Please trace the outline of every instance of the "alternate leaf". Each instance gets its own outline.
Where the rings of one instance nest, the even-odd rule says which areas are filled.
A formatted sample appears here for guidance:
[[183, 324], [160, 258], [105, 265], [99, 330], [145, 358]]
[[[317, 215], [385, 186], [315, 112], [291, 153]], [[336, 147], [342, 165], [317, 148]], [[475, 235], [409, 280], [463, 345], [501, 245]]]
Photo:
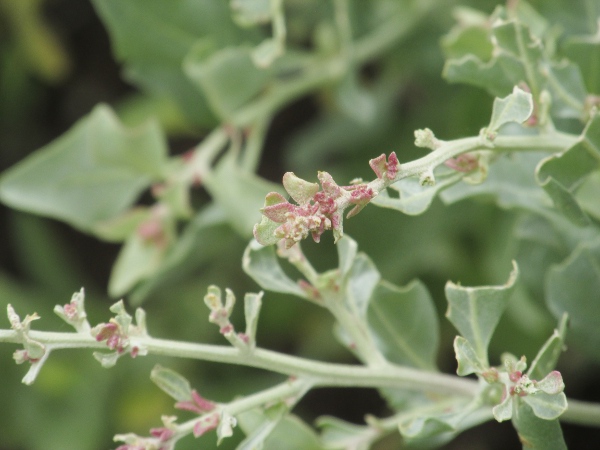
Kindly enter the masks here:
[[530, 406], [537, 417], [546, 420], [553, 420], [558, 418], [563, 412], [567, 410], [567, 400], [565, 395], [563, 392], [554, 395], [543, 392], [537, 392], [537, 393], [523, 397], [522, 400]]
[[165, 139], [156, 123], [152, 122], [131, 130], [122, 126], [112, 111], [107, 106], [101, 105], [95, 108], [90, 115], [80, 120], [64, 135], [37, 151], [3, 174], [0, 180], [0, 200], [14, 208], [62, 220], [84, 231], [91, 231], [100, 223], [114, 218], [124, 212], [151, 183], [161, 180], [165, 175], [163, 171], [167, 160]]
[[487, 131], [494, 132], [500, 129], [504, 124], [512, 122], [521, 124], [529, 118], [533, 111], [533, 100], [531, 94], [522, 90], [515, 86], [511, 94], [503, 98], [495, 98], [493, 105], [492, 115]]
[[445, 289], [446, 295], [449, 305], [446, 315], [463, 337], [471, 343], [475, 349], [478, 359], [488, 365], [487, 349], [492, 335], [507, 305], [514, 288], [518, 273], [517, 265], [513, 261], [513, 269], [506, 284], [502, 286], [464, 287], [448, 282]]
[[389, 189], [393, 189], [399, 192], [399, 198], [395, 198], [389, 195], [387, 189], [381, 192], [369, 203], [382, 207], [395, 209], [409, 215], [417, 215], [421, 214], [427, 210], [438, 193], [460, 181], [464, 177], [465, 173], [455, 172], [450, 172], [442, 175], [436, 175], [436, 182], [434, 186], [422, 186], [416, 177], [411, 177], [405, 178], [389, 186]]
[[380, 275], [375, 265], [370, 258], [363, 253], [359, 253], [354, 260], [349, 272], [345, 288], [345, 296], [344, 298], [347, 308], [359, 317], [366, 317], [370, 299], [371, 299], [374, 291], [380, 279]]
[[527, 372], [528, 378], [539, 380], [544, 377], [554, 369], [562, 351], [564, 351], [564, 344], [568, 319], [568, 316], [565, 312], [561, 318], [560, 322], [557, 329], [555, 329], [552, 335], [544, 344], [532, 362]]
[[473, 373], [481, 374], [486, 369], [485, 362], [480, 360], [475, 350], [468, 340], [461, 336], [456, 336], [454, 342], [454, 348], [456, 359], [458, 364], [457, 373], [460, 376], [466, 376]]
[[372, 295], [368, 308], [368, 324], [377, 345], [388, 360], [398, 364], [413, 366], [425, 370], [435, 370], [439, 336], [437, 314], [432, 300], [426, 287], [420, 282], [415, 280], [404, 287], [399, 287], [384, 281], [378, 283]]
[[267, 413], [258, 409], [250, 410], [238, 415], [239, 424], [242, 429], [250, 438], [248, 441], [243, 441], [237, 449], [261, 448], [261, 447], [251, 447], [246, 444], [253, 442], [250, 439], [256, 439], [255, 441], [258, 445], [262, 442], [262, 450], [279, 450], [283, 449], [298, 450], [322, 450], [318, 437], [311, 428], [295, 415], [290, 414], [278, 420], [276, 415], [270, 419]]
[[276, 256], [274, 247], [270, 246], [264, 247], [253, 239], [246, 248], [243, 256], [242, 263], [244, 271], [264, 289], [269, 291], [285, 293], [295, 295], [302, 298], [307, 298], [306, 292], [302, 290], [300, 286], [288, 277], [282, 269]]
[[321, 430], [320, 440], [324, 448], [331, 450], [369, 450], [373, 441], [378, 438], [378, 433], [376, 429], [372, 427], [358, 425], [346, 422], [335, 417], [323, 416], [317, 419], [316, 424]]
[[545, 420], [536, 416], [529, 405], [521, 403], [512, 418], [512, 422], [517, 431], [524, 450], [567, 450], [560, 425], [557, 419], [551, 420]]

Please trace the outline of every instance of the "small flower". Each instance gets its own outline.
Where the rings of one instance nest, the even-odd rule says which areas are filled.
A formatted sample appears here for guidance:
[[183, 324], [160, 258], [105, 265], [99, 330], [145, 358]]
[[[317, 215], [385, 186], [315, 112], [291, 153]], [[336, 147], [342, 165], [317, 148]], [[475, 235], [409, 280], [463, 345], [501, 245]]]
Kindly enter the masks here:
[[206, 432], [217, 428], [219, 424], [219, 413], [215, 413], [203, 417], [198, 420], [195, 424], [193, 428], [193, 436], [197, 437], [201, 436], [206, 433]]
[[119, 353], [123, 353], [129, 344], [129, 340], [127, 334], [117, 322], [115, 319], [110, 319], [109, 323], [101, 323], [92, 329], [92, 334], [98, 342], [106, 341], [107, 347], [112, 350], [115, 350]]

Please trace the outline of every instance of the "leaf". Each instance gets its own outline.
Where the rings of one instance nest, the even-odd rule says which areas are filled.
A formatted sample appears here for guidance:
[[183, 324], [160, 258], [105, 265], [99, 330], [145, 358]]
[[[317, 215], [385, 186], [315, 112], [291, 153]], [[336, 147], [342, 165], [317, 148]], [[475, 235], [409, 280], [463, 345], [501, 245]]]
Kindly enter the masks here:
[[233, 15], [234, 20], [241, 26], [249, 26], [266, 23], [271, 20], [271, 15], [270, 0], [230, 0], [230, 5]]
[[432, 300], [426, 287], [420, 282], [415, 280], [404, 287], [399, 287], [383, 281], [377, 284], [368, 307], [368, 324], [372, 334], [375, 338], [377, 345], [388, 360], [398, 364], [413, 366], [425, 370], [435, 370], [439, 336], [437, 314]]
[[207, 50], [205, 44], [195, 47], [185, 60], [184, 65], [185, 72], [192, 81], [197, 84], [204, 93], [213, 111], [224, 120], [231, 120], [235, 112], [263, 91], [271, 80], [271, 72], [266, 69], [258, 68], [251, 59], [251, 49], [247, 47], [233, 47], [225, 48], [207, 55]]
[[552, 335], [544, 344], [530, 365], [530, 366], [526, 374], [532, 379], [540, 380], [554, 369], [562, 351], [564, 351], [564, 344], [568, 319], [568, 315], [565, 313], [561, 318], [560, 322], [557, 329], [555, 329]]
[[492, 166], [485, 181], [478, 185], [456, 184], [443, 192], [439, 195], [445, 203], [450, 204], [469, 197], [482, 196], [493, 199], [501, 208], [520, 208], [535, 212], [545, 212], [551, 204], [550, 198], [537, 184], [533, 175], [536, 166], [541, 159], [547, 155], [533, 152], [528, 154], [518, 153], [497, 159]]
[[110, 109], [103, 104], [95, 108], [90, 115], [80, 120], [65, 134], [46, 146], [40, 149], [3, 174], [0, 180], [0, 199], [9, 206], [29, 212], [62, 220], [84, 231], [92, 231], [97, 224], [114, 218], [123, 213], [150, 184], [163, 179], [167, 157], [164, 136], [153, 121], [134, 129], [124, 128]]
[[264, 203], [265, 192], [281, 190], [278, 185], [266, 181], [252, 173], [243, 170], [236, 164], [235, 155], [228, 153], [221, 159], [217, 165], [203, 181], [205, 186], [215, 202], [220, 205], [227, 216], [230, 224], [241, 236], [247, 237], [251, 235], [253, 228], [260, 216], [260, 209]]
[[473, 373], [480, 374], [486, 369], [484, 366], [486, 362], [480, 360], [475, 350], [468, 340], [461, 336], [456, 336], [454, 342], [454, 348], [456, 359], [458, 363], [457, 374], [460, 376], [466, 376]]
[[289, 410], [284, 404], [280, 403], [269, 408], [268, 414], [258, 409], [250, 410], [238, 415], [239, 424], [247, 436], [236, 448], [236, 450], [250, 450], [263, 449], [265, 440], [280, 422]]
[[340, 277], [343, 279], [348, 273], [352, 266], [357, 254], [357, 250], [358, 246], [356, 242], [347, 235], [346, 235], [338, 241], [336, 246], [338, 254]]
[[[250, 436], [255, 438], [257, 443], [264, 439], [262, 450], [323, 450], [317, 436], [312, 429], [296, 416], [291, 414], [287, 415], [279, 421], [273, 420], [277, 418], [277, 409], [274, 418], [269, 418], [268, 414], [258, 409], [253, 409], [237, 415], [240, 426], [245, 433]], [[261, 448], [256, 446], [252, 447], [247, 446], [245, 441], [240, 445], [244, 444], [243, 450]], [[271, 427], [274, 421], [276, 426]], [[272, 427], [272, 431], [267, 429]]]
[[553, 201], [555, 209], [568, 219], [570, 222], [579, 227], [585, 227], [591, 224], [589, 217], [584, 212], [571, 192], [552, 177], [548, 177], [544, 182], [540, 183], [541, 187], [549, 194]]
[[354, 260], [349, 272], [345, 287], [345, 295], [344, 300], [348, 309], [359, 317], [365, 318], [367, 314], [367, 310], [374, 291], [380, 279], [380, 275], [372, 260], [363, 253], [359, 253]]
[[504, 124], [513, 122], [521, 124], [529, 118], [533, 111], [533, 100], [531, 94], [524, 91], [515, 86], [512, 93], [504, 98], [495, 98], [493, 105], [492, 117], [487, 129], [493, 132], [499, 130]]
[[600, 337], [597, 331], [597, 327], [600, 320], [600, 304], [598, 300], [598, 292], [600, 292], [600, 241], [596, 239], [591, 242], [582, 242], [564, 262], [554, 266], [548, 271], [545, 284], [546, 303], [556, 317], [561, 317], [565, 312], [569, 315], [570, 332], [573, 337], [587, 354], [597, 359], [600, 342]]
[[567, 449], [558, 420], [545, 420], [537, 417], [529, 405], [521, 404], [516, 410], [515, 414], [513, 415], [512, 422], [517, 431], [524, 450], [567, 450]]
[[388, 187], [399, 192], [399, 198], [394, 198], [389, 195], [387, 190], [381, 192], [378, 196], [371, 200], [371, 204], [387, 208], [395, 209], [409, 215], [417, 215], [421, 214], [427, 210], [438, 193], [458, 182], [464, 177], [465, 173], [455, 172], [451, 172], [446, 174], [436, 176], [436, 184], [433, 186], [422, 186], [417, 178], [413, 177], [405, 178]]
[[600, 64], [597, 63], [600, 61], [600, 31], [594, 34], [579, 36], [571, 36], [566, 38], [564, 44], [560, 47], [563, 53], [580, 68], [587, 90], [591, 93], [598, 95], [600, 94]]
[[255, 344], [255, 339], [259, 315], [262, 304], [262, 297], [263, 293], [262, 292], [258, 294], [247, 293], [244, 298], [244, 311], [246, 326], [245, 333], [249, 341], [249, 345], [253, 347]]
[[553, 420], [558, 418], [567, 408], [567, 400], [564, 393], [554, 394], [548, 394], [544, 392], [537, 392], [537, 393], [523, 397], [523, 401], [531, 407], [535, 415], [541, 419], [548, 420]]
[[369, 450], [372, 443], [378, 438], [378, 431], [371, 427], [358, 425], [346, 422], [335, 417], [325, 416], [318, 417], [316, 423], [321, 430], [320, 440], [324, 448], [331, 450]]
[[140, 281], [153, 275], [160, 265], [164, 256], [165, 250], [152, 242], [145, 242], [136, 232], [129, 237], [120, 251], [116, 261], [111, 271], [108, 288], [109, 294], [113, 297], [119, 297], [125, 294], [135, 286]]
[[192, 399], [192, 390], [189, 382], [186, 378], [174, 371], [157, 364], [151, 371], [150, 378], [157, 386], [171, 397], [178, 402], [188, 401]]
[[295, 295], [302, 298], [307, 298], [307, 294], [301, 289], [299, 285], [288, 277], [282, 269], [276, 256], [274, 246], [264, 247], [253, 239], [247, 246], [242, 259], [242, 265], [245, 272], [260, 286], [266, 290]]
[[513, 269], [506, 284], [502, 286], [464, 287], [448, 282], [445, 289], [446, 296], [449, 304], [446, 316], [463, 336], [474, 346], [478, 359], [488, 365], [487, 349], [493, 332], [499, 321], [502, 314], [506, 308], [509, 299], [513, 291], [518, 274], [517, 264], [513, 261]]
[[243, 30], [233, 23], [227, 2], [214, 2], [210, 0], [174, 0], [166, 3], [161, 0], [94, 0], [93, 3], [100, 17], [108, 29], [116, 57], [125, 64], [127, 77], [145, 90], [159, 97], [168, 97], [174, 99], [190, 122], [204, 126], [213, 126], [216, 121], [204, 95], [184, 73], [182, 66], [184, 59], [198, 41], [203, 40], [207, 47], [214, 48], [236, 45], [242, 42], [259, 40], [259, 33], [252, 30]]
[[536, 169], [536, 176], [539, 184], [543, 184], [550, 176], [554, 179], [568, 190], [576, 188], [583, 180], [589, 174], [600, 169], [600, 114], [595, 114], [587, 124], [578, 142], [563, 152], [544, 158], [539, 164]]

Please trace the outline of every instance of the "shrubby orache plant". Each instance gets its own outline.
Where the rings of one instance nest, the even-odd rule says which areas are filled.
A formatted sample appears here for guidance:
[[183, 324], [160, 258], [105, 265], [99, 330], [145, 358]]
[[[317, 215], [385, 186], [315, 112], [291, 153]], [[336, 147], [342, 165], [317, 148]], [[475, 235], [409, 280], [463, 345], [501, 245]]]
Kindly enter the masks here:
[[[154, 121], [133, 129], [122, 124], [110, 108], [101, 104], [64, 135], [6, 172], [0, 182], [0, 199], [13, 208], [61, 220], [86, 233], [123, 245], [109, 281], [111, 297], [129, 296], [134, 305], [184, 269], [192, 252], [204, 252], [212, 227], [224, 225], [251, 239], [242, 257], [243, 270], [264, 290], [244, 295], [241, 307], [233, 291], [210, 285], [204, 297], [207, 317], [230, 346], [155, 338], [140, 307], [133, 316], [122, 299], [110, 307], [112, 317], [102, 323], [90, 323], [83, 289], [53, 311], [75, 331], [37, 331], [37, 313], [23, 317], [8, 303], [10, 329], [0, 330], [0, 342], [19, 344], [13, 359], [29, 367], [22, 382], [32, 384], [52, 353], [60, 349], [89, 348], [103, 367], [113, 367], [122, 357], [147, 358], [157, 355], [255, 367], [286, 376], [279, 384], [242, 396], [230, 385], [230, 401], [220, 402], [175, 370], [156, 364], [149, 377], [189, 419], [181, 420], [166, 410], [161, 425], [145, 434], [116, 434], [117, 450], [180, 448], [182, 437], [216, 433], [216, 443], [241, 433], [237, 449], [368, 449], [398, 430], [405, 446], [441, 446], [465, 430], [491, 420], [512, 422], [524, 449], [565, 449], [560, 421], [599, 427], [600, 405], [567, 398], [564, 391], [570, 380], [555, 367], [566, 346], [597, 362], [599, 306], [600, 215], [600, 4], [583, 0], [568, 14], [572, 24], [561, 28], [523, 1], [510, 1], [488, 14], [464, 7], [455, 8], [457, 23], [441, 42], [448, 58], [443, 73], [448, 82], [473, 84], [495, 97], [490, 115], [479, 122], [480, 131], [472, 136], [446, 140], [427, 127], [414, 131], [414, 143], [422, 155], [408, 160], [400, 146], [354, 157], [371, 173], [370, 179], [340, 179], [323, 170], [307, 181], [291, 171], [283, 174], [282, 188], [256, 175], [269, 124], [279, 109], [315, 90], [335, 104], [335, 112], [355, 127], [375, 127], [386, 110], [386, 94], [399, 71], [393, 49], [443, 2], [432, 1], [353, 1], [301, 2], [277, 0], [202, 1], [95, 0], [94, 5], [109, 30], [116, 55], [124, 63], [129, 78], [149, 94], [166, 98], [189, 129], [211, 129], [195, 148], [182, 156], [168, 156], [162, 128]], [[475, 287], [446, 283], [447, 318], [458, 333], [453, 341], [457, 375], [443, 373], [438, 369], [439, 327], [435, 303], [425, 284], [415, 280], [402, 287], [383, 279], [375, 261], [365, 254], [377, 233], [355, 241], [344, 233], [344, 219], [370, 214], [371, 204], [409, 215], [423, 215], [439, 198], [448, 205], [473, 197], [490, 200], [511, 215], [520, 250], [512, 254], [512, 268], [502, 265], [505, 283]], [[333, 318], [335, 337], [359, 363], [343, 364], [294, 356], [263, 348], [257, 334], [263, 301], [274, 293], [295, 296], [325, 310]], [[393, 411], [388, 417], [367, 416], [362, 426], [328, 416], [319, 417], [313, 430], [291, 411], [312, 388], [351, 386], [376, 388]], [[490, 352], [491, 338], [507, 308], [523, 322], [554, 321], [554, 327], [528, 359], [529, 343], [518, 354]], [[307, 238], [318, 242], [331, 232], [339, 262], [324, 272], [302, 245]], [[190, 189], [201, 185], [211, 197], [198, 207], [192, 199]], [[370, 85], [360, 77], [367, 63], [378, 67]], [[154, 204], [135, 205], [137, 198], [149, 188]], [[572, 6], [552, 1], [548, 11], [559, 15]], [[236, 310], [242, 310], [246, 328], [240, 328]], [[417, 254], [402, 255], [404, 265]]]

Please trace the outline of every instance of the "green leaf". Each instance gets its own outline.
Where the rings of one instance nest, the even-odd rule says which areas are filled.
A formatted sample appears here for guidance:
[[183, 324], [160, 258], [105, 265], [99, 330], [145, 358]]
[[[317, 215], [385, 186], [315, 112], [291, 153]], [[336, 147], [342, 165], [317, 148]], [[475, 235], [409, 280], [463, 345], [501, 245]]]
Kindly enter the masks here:
[[149, 378], [162, 390], [175, 400], [179, 402], [187, 401], [192, 399], [192, 390], [189, 382], [186, 378], [174, 371], [157, 364], [152, 370]]
[[525, 404], [521, 404], [516, 410], [515, 414], [513, 415], [512, 422], [518, 433], [519, 438], [523, 445], [523, 450], [567, 450], [567, 449], [558, 420], [547, 420], [541, 419], [535, 415], [531, 407]]
[[317, 436], [312, 429], [296, 416], [291, 414], [286, 416], [280, 420], [277, 420], [278, 410], [277, 407], [273, 418], [269, 418], [269, 411], [265, 412], [258, 409], [251, 410], [237, 415], [240, 427], [249, 437], [248, 441], [244, 440], [238, 449], [248, 449], [262, 448], [257, 446], [251, 447], [252, 439], [255, 439], [255, 444], [260, 445], [261, 440], [263, 443], [262, 450], [323, 450]]
[[544, 183], [550, 176], [567, 189], [571, 190], [577, 187], [587, 175], [600, 169], [600, 114], [595, 114], [589, 121], [578, 142], [563, 152], [547, 157], [541, 161], [536, 169], [536, 176], [540, 184]]
[[564, 43], [561, 47], [563, 53], [580, 68], [587, 90], [592, 94], [600, 95], [600, 30], [593, 34], [567, 37]]
[[426, 287], [420, 282], [415, 280], [404, 287], [399, 287], [383, 281], [377, 284], [368, 307], [368, 325], [376, 341], [377, 345], [388, 360], [395, 363], [412, 366], [426, 370], [435, 370], [439, 336], [437, 314], [432, 300]]
[[349, 272], [347, 281], [345, 287], [345, 295], [344, 300], [348, 309], [359, 317], [366, 318], [369, 302], [380, 279], [380, 275], [375, 265], [370, 258], [363, 253], [359, 253], [354, 260]]
[[600, 172], [595, 172], [584, 179], [582, 183], [576, 192], [576, 198], [578, 203], [587, 214], [597, 220], [600, 220], [600, 203], [597, 199], [598, 192], [600, 192]]
[[559, 211], [563, 215], [572, 223], [579, 227], [586, 227], [591, 223], [589, 218], [582, 209], [578, 203], [575, 197], [568, 189], [558, 182], [552, 177], [548, 177], [546, 180], [540, 183], [541, 187], [546, 191], [553, 201], [555, 209]]
[[133, 233], [127, 240], [121, 249], [111, 272], [108, 289], [109, 293], [112, 297], [119, 297], [125, 294], [141, 281], [153, 275], [160, 265], [165, 253], [165, 249], [152, 242], [145, 242], [137, 233]]
[[450, 172], [445, 174], [436, 176], [436, 184], [433, 186], [422, 186], [417, 178], [413, 177], [405, 178], [388, 187], [399, 192], [399, 198], [390, 197], [387, 190], [382, 191], [379, 195], [372, 200], [371, 204], [387, 208], [395, 209], [409, 215], [417, 215], [421, 214], [427, 210], [438, 193], [458, 182], [464, 177], [465, 173], [455, 172]]
[[[399, 424], [399, 430], [403, 437], [411, 439], [417, 438], [421, 439], [437, 435], [454, 430], [454, 426], [442, 416], [416, 415], [401, 421]], [[449, 418], [453, 418], [456, 413], [448, 413]]]
[[112, 219], [123, 213], [150, 184], [160, 180], [165, 176], [163, 172], [167, 157], [164, 136], [153, 121], [134, 129], [125, 129], [107, 106], [100, 105], [62, 136], [25, 159], [5, 173], [0, 180], [0, 199], [8, 205], [17, 209], [62, 220], [84, 231], [90, 231], [101, 222]]
[[460, 376], [465, 376], [473, 373], [480, 374], [485, 370], [485, 361], [480, 360], [475, 350], [468, 340], [461, 336], [456, 336], [454, 342], [454, 348], [456, 359], [458, 363], [457, 374]]
[[568, 316], [565, 312], [561, 319], [558, 328], [554, 330], [553, 334], [545, 343], [539, 351], [535, 358], [530, 365], [527, 374], [531, 379], [541, 380], [543, 378], [554, 369], [562, 351], [564, 351], [564, 346]]
[[271, 20], [271, 13], [270, 0], [230, 0], [230, 6], [233, 13], [234, 20], [241, 26], [249, 26], [266, 23]]
[[446, 295], [449, 305], [446, 315], [463, 337], [467, 339], [475, 348], [478, 359], [488, 365], [487, 349], [493, 332], [499, 321], [502, 314], [506, 308], [509, 299], [513, 291], [518, 274], [517, 264], [513, 261], [513, 269], [506, 284], [502, 286], [464, 287], [448, 282], [445, 289]]
[[223, 157], [216, 166], [204, 180], [204, 184], [214, 200], [225, 212], [232, 227], [243, 237], [250, 237], [253, 228], [260, 216], [260, 209], [263, 205], [265, 192], [281, 190], [280, 186], [266, 181], [252, 173], [242, 170], [236, 162], [235, 155], [230, 152]]
[[377, 439], [378, 431], [371, 427], [358, 425], [346, 422], [335, 417], [323, 416], [317, 419], [316, 424], [321, 430], [320, 440], [324, 448], [331, 450], [369, 450], [373, 441]]
[[529, 118], [533, 111], [533, 100], [531, 94], [522, 90], [514, 86], [513, 92], [504, 98], [497, 98], [494, 100], [491, 120], [487, 128], [487, 131], [494, 132], [500, 129], [504, 124], [514, 122], [521, 124]]
[[568, 408], [566, 396], [563, 392], [556, 394], [548, 394], [544, 392], [539, 392], [524, 397], [521, 399], [531, 407], [535, 415], [541, 419], [548, 420], [555, 420]]
[[265, 413], [259, 409], [250, 410], [238, 415], [238, 419], [240, 426], [247, 436], [236, 448], [236, 450], [247, 450], [264, 449], [264, 441], [281, 421], [285, 415], [290, 409], [283, 404], [279, 403], [269, 408]]
[[303, 298], [307, 298], [307, 294], [301, 289], [299, 285], [288, 277], [281, 267], [275, 253], [275, 248], [271, 246], [264, 247], [253, 239], [246, 248], [243, 257], [242, 263], [244, 271], [260, 286], [266, 290], [290, 294]]
[[600, 292], [600, 241], [582, 242], [563, 263], [553, 266], [548, 272], [545, 285], [546, 300], [550, 309], [556, 317], [561, 317], [565, 313], [569, 315], [570, 332], [573, 337], [590, 356], [598, 358], [598, 349], [600, 345], [600, 337], [597, 331], [600, 320], [600, 305], [598, 301], [598, 292]]
[[254, 346], [259, 315], [262, 304], [262, 292], [258, 294], [252, 293], [247, 293], [244, 298], [244, 311], [246, 326], [245, 333], [249, 340], [249, 345]]
[[161, 0], [94, 0], [94, 5], [101, 19], [107, 26], [117, 58], [125, 64], [127, 77], [145, 90], [157, 96], [174, 99], [190, 122], [204, 126], [211, 126], [215, 124], [215, 119], [204, 96], [184, 73], [182, 66], [185, 57], [199, 40], [204, 40], [207, 46], [213, 48], [236, 45], [242, 42], [258, 40], [259, 34], [251, 30], [243, 30], [233, 23], [227, 1], [215, 2], [211, 0], [174, 0], [166, 3]]
[[357, 253], [358, 246], [356, 242], [347, 235], [346, 235], [340, 239], [337, 244], [336, 247], [338, 254], [338, 258], [339, 262], [338, 266], [340, 271], [340, 276], [342, 279], [345, 278], [351, 268], [354, 261], [356, 257]]
[[207, 55], [206, 45], [201, 45], [192, 50], [186, 59], [184, 65], [185, 72], [203, 91], [213, 111], [224, 120], [231, 120], [237, 110], [255, 98], [266, 88], [272, 77], [271, 70], [258, 68], [251, 59], [251, 49], [246, 47], [229, 47]]

